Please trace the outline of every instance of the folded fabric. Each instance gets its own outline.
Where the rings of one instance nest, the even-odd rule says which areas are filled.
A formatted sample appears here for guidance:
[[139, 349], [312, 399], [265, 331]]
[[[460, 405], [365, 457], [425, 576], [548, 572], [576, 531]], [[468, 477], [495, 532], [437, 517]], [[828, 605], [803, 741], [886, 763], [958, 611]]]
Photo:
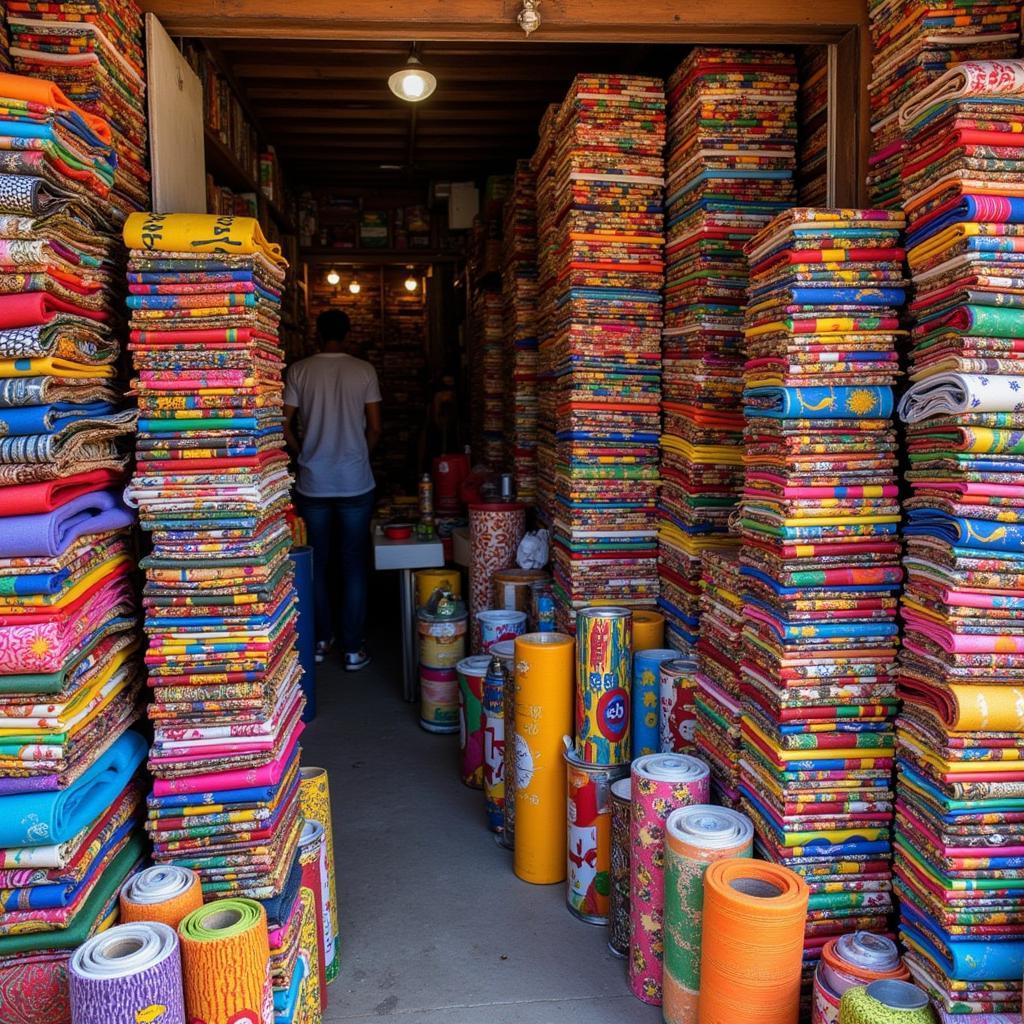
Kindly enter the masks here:
[[221, 253], [239, 255], [262, 254], [280, 266], [286, 262], [279, 245], [268, 242], [256, 218], [195, 214], [132, 213], [126, 220], [123, 231], [124, 242], [129, 249], [138, 250], [183, 253]]
[[103, 402], [94, 402], [79, 404], [66, 402], [39, 406], [26, 406], [8, 410], [0, 417], [0, 437], [46, 434], [63, 429], [77, 420], [105, 416], [115, 411], [115, 405]]
[[0, 72], [0, 96], [30, 104], [35, 104], [51, 110], [71, 113], [77, 116], [88, 125], [91, 132], [104, 142], [110, 144], [112, 137], [110, 123], [103, 118], [89, 113], [70, 100], [58, 86], [51, 81], [39, 78]]
[[84, 535], [110, 531], [131, 525], [135, 517], [115, 492], [101, 490], [79, 495], [49, 512], [8, 517], [4, 521], [4, 528], [0, 536], [0, 557], [46, 557], [59, 555], [76, 540]]
[[763, 387], [744, 390], [745, 414], [754, 417], [823, 419], [844, 418], [884, 418], [891, 415], [894, 403], [892, 388], [876, 386], [861, 387], [838, 386], [834, 387]]
[[921, 509], [911, 509], [904, 532], [906, 536], [932, 536], [948, 542], [971, 548], [1024, 553], [1024, 527], [954, 516], [937, 509], [925, 508]]
[[993, 412], [1024, 412], [1024, 375], [1018, 376], [982, 375], [948, 372], [937, 374], [916, 383], [904, 394], [899, 403], [898, 413], [905, 422], [914, 423], [933, 416]]
[[5, 517], [50, 512], [74, 499], [105, 488], [123, 479], [123, 475], [111, 469], [101, 469], [83, 473], [75, 474], [56, 480], [0, 488], [0, 517]]
[[928, 117], [936, 107], [961, 98], [974, 96], [1015, 95], [1024, 91], [1024, 60], [1005, 59], [996, 61], [965, 61], [956, 65], [917, 91], [912, 98], [901, 107], [898, 113], [898, 121], [901, 129], [905, 132], [909, 131], [915, 123]]
[[50, 845], [66, 842], [108, 808], [146, 758], [148, 747], [142, 736], [130, 730], [121, 735], [108, 750], [67, 789], [51, 793], [37, 793], [0, 797], [0, 847]]
[[91, 310], [40, 291], [34, 291], [8, 295], [0, 295], [0, 328], [12, 328], [29, 327], [45, 323], [63, 314], [70, 314], [101, 322], [108, 319], [108, 314], [100, 310]]

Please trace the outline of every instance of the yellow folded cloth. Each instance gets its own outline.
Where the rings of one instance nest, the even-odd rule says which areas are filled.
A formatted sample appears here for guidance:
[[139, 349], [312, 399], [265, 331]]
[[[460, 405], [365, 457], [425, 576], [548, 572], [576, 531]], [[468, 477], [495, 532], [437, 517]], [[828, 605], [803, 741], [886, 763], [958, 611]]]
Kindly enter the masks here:
[[133, 213], [126, 220], [123, 231], [125, 245], [131, 249], [161, 252], [215, 253], [231, 255], [247, 255], [262, 254], [278, 265], [287, 265], [280, 246], [269, 242], [264, 235], [256, 218], [181, 213], [171, 214]]
[[68, 378], [110, 379], [115, 376], [114, 367], [107, 365], [100, 366], [84, 364], [58, 357], [43, 357], [0, 360], [0, 377], [29, 377], [48, 376]]

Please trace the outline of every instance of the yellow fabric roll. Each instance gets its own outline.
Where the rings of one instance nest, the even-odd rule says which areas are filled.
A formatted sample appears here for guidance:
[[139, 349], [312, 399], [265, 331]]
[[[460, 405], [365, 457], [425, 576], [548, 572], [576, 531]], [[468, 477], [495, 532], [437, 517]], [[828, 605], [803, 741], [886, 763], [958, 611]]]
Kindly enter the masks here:
[[572, 637], [558, 633], [534, 633], [515, 638], [516, 808], [514, 871], [519, 878], [534, 884], [555, 884], [566, 878], [567, 823], [565, 806], [566, 772], [563, 737], [571, 735], [573, 730], [575, 643]]
[[260, 254], [280, 265], [286, 265], [280, 245], [268, 242], [256, 218], [183, 213], [163, 214], [147, 213], [132, 213], [125, 222], [122, 234], [127, 248], [161, 252], [216, 253], [231, 255], [249, 255]]
[[960, 732], [992, 731], [997, 732], [1024, 732], [1024, 688], [1011, 686], [949, 684], [948, 689], [955, 703], [955, 717], [951, 725], [954, 730]]
[[461, 597], [461, 572], [457, 569], [421, 569], [414, 574], [416, 587], [416, 604], [417, 608], [425, 606], [436, 589], [448, 590], [456, 597]]
[[645, 609], [638, 609], [633, 611], [632, 618], [632, 646], [634, 651], [652, 650], [664, 648], [665, 618], [661, 613]]

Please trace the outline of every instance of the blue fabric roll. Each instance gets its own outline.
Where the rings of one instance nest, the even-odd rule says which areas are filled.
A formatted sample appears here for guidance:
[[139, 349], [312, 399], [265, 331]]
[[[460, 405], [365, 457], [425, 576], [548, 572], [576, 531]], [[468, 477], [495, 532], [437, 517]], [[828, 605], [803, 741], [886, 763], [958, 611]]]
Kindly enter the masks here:
[[298, 637], [297, 642], [300, 664], [303, 670], [301, 684], [307, 701], [302, 716], [304, 722], [309, 722], [316, 718], [315, 601], [313, 585], [313, 554], [311, 546], [294, 547], [289, 554], [295, 569], [295, 589], [298, 599]]
[[634, 653], [631, 695], [631, 755], [633, 759], [647, 754], [658, 753], [660, 749], [660, 667], [662, 662], [679, 658], [681, 653], [673, 648], [640, 650]]

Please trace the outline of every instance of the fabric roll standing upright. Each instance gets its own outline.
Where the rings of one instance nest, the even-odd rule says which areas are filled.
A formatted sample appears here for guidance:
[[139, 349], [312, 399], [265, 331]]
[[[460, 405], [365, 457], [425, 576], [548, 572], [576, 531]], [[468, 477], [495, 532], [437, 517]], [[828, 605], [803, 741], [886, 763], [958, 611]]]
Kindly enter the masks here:
[[633, 656], [631, 701], [632, 737], [632, 754], [634, 758], [660, 752], [661, 747], [661, 733], [662, 703], [661, 692], [663, 663], [679, 659], [679, 652], [670, 648], [649, 650], [636, 651]]
[[610, 765], [628, 763], [630, 756], [630, 725], [631, 615], [629, 609], [613, 607], [590, 607], [577, 612], [577, 654], [575, 708], [576, 737], [575, 750], [577, 758], [585, 763]]
[[300, 769], [299, 799], [301, 812], [306, 819], [319, 822], [323, 827], [323, 848], [322, 859], [327, 877], [324, 893], [325, 901], [324, 934], [332, 936], [333, 940], [328, 946], [328, 956], [324, 971], [328, 984], [337, 977], [340, 964], [340, 948], [339, 915], [331, 807], [328, 774], [325, 768], [304, 765]]
[[503, 667], [499, 658], [492, 656], [484, 678], [481, 721], [481, 728], [483, 736], [484, 792], [488, 826], [495, 834], [500, 834], [504, 827], [505, 787], [505, 769], [504, 692], [506, 681]]
[[631, 780], [629, 777], [613, 782], [610, 788], [611, 806], [611, 840], [610, 861], [609, 928], [608, 947], [613, 954], [620, 957], [628, 957], [630, 941], [630, 894], [631, 878], [630, 871], [631, 849]]
[[516, 503], [479, 503], [469, 507], [471, 558], [469, 573], [469, 611], [471, 623], [471, 652], [479, 652], [480, 630], [477, 613], [491, 607], [493, 577], [495, 573], [509, 568], [515, 564], [516, 550], [525, 533], [526, 515], [525, 505]]

